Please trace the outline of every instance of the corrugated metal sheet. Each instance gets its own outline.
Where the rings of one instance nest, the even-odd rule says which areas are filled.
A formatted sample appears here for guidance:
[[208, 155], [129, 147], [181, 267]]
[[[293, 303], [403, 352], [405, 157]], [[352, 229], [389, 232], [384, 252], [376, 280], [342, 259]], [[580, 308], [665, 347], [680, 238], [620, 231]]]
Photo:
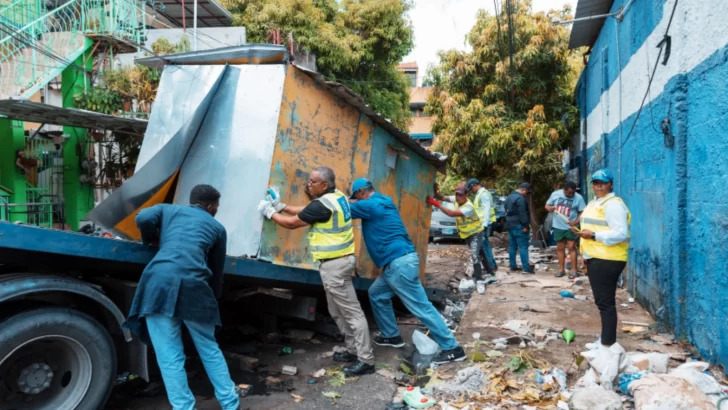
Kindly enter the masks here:
[[289, 61], [290, 57], [289, 53], [284, 46], [265, 44], [248, 44], [207, 50], [165, 55], [160, 58], [154, 56], [135, 59], [135, 63], [143, 65], [151, 68], [160, 68], [167, 64], [184, 65], [213, 65], [236, 64], [281, 64]]
[[221, 192], [220, 208], [216, 217], [226, 228], [228, 241], [227, 254], [236, 257], [257, 257], [263, 226], [263, 219], [257, 209], [259, 200], [263, 199], [268, 186], [285, 74], [285, 65], [242, 65], [229, 66], [198, 134], [181, 169], [174, 200], [174, 204], [188, 204], [190, 190], [196, 185], [204, 183], [212, 185]]
[[[197, 94], [201, 98], [197, 106], [185, 117], [172, 118], [165, 122], [159, 120], [163, 115], [157, 115], [158, 122], [151, 122], [150, 130], [161, 128], [158, 137], [168, 139], [166, 143], [143, 164], [138, 164], [136, 173], [110, 196], [88, 214], [88, 219], [95, 222], [122, 237], [138, 240], [141, 236], [135, 222], [135, 217], [139, 210], [164, 202], [176, 180], [180, 167], [199, 131], [201, 125], [207, 114], [227, 66], [223, 66], [216, 70], [204, 70], [207, 75], [203, 78], [196, 78], [197, 87], [177, 88], [182, 96], [184, 93]], [[154, 106], [162, 108], [165, 104], [164, 100]], [[172, 124], [181, 124], [176, 130]], [[147, 144], [146, 139], [141, 146]]]
[[[573, 23], [569, 44], [569, 48], [576, 48], [584, 46], [590, 46], [595, 43], [602, 28], [605, 22], [605, 18], [580, 21]], [[609, 12], [615, 0], [578, 0], [574, 18], [577, 19], [609, 13]]]
[[[197, 12], [198, 28], [207, 27], [228, 27], [232, 25], [232, 14], [214, 0], [197, 0]], [[182, 27], [185, 22], [188, 29], [194, 27], [194, 0], [165, 0], [157, 3], [164, 6], [163, 11], [156, 7], [154, 12], [163, 15], [178, 27]]]

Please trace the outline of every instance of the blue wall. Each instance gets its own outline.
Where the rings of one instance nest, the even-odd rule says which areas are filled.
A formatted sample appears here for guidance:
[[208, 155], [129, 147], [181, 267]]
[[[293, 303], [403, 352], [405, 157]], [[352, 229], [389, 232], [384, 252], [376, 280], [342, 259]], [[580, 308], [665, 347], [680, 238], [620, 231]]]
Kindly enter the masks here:
[[[611, 168], [616, 175], [615, 190], [624, 199], [632, 213], [631, 240], [628, 274], [630, 290], [640, 302], [679, 336], [692, 342], [706, 359], [728, 367], [728, 191], [726, 174], [728, 170], [728, 47], [720, 46], [709, 57], [685, 73], [676, 69], [663, 89], [651, 93], [629, 138], [637, 113], [624, 117], [618, 127], [606, 132], [582, 122], [590, 142], [586, 155], [591, 165], [587, 173], [601, 167]], [[674, 0], [660, 1], [635, 1], [617, 34], [613, 20], [608, 19], [596, 43], [576, 91], [583, 120], [604, 107], [599, 105], [604, 91], [614, 92], [619, 75], [631, 60], [642, 55], [637, 52], [662, 19], [667, 19]], [[702, 12], [717, 13], [721, 10], [697, 10], [709, 5], [698, 3], [678, 7], [675, 19], [682, 19], [681, 23], [674, 23], [670, 33], [673, 37], [672, 64], [658, 66], [657, 71], [672, 72], [683, 53], [693, 52], [676, 47], [677, 36], [709, 36], [700, 25], [683, 24]], [[640, 91], [623, 86], [621, 100], [642, 99], [648, 78], [643, 75]], [[668, 117], [675, 145], [667, 147], [659, 124]], [[649, 52], [652, 66], [659, 50], [651, 47]], [[608, 115], [616, 115], [620, 107], [610, 106]], [[612, 11], [617, 11], [623, 2], [615, 1]], [[706, 38], [706, 43], [717, 44], [714, 39]], [[617, 47], [620, 53], [617, 65]]]

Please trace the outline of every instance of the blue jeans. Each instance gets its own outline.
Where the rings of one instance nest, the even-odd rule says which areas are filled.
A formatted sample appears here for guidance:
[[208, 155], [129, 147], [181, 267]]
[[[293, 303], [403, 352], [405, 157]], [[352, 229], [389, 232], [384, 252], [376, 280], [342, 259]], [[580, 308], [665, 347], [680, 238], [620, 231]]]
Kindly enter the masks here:
[[489, 241], [489, 237], [491, 236], [492, 230], [492, 225], [489, 225], [486, 229], [485, 233], [485, 237], [482, 244], [482, 248], [485, 255], [489, 263], [492, 270], [495, 270], [497, 265], [493, 255], [491, 245]]
[[428, 299], [424, 288], [419, 279], [419, 258], [417, 253], [410, 253], [394, 260], [385, 268], [381, 276], [373, 283], [368, 292], [374, 316], [383, 337], [395, 337], [399, 335], [391, 300], [394, 295], [398, 296], [408, 310], [422, 322], [431, 332], [432, 337], [442, 350], [448, 350], [456, 348], [458, 344], [439, 312], [434, 307]]
[[516, 254], [517, 248], [520, 248], [520, 252], [522, 267], [524, 271], [530, 271], [529, 258], [528, 252], [530, 237], [529, 232], [523, 232], [521, 228], [509, 229], [509, 253], [510, 269], [517, 269], [516, 258]]
[[148, 330], [162, 375], [169, 401], [172, 406], [173, 410], [193, 410], [195, 406], [195, 399], [188, 385], [187, 375], [184, 367], [185, 357], [181, 335], [183, 322], [187, 328], [201, 359], [210, 380], [214, 388], [215, 394], [223, 410], [237, 410], [239, 406], [239, 397], [229, 373], [226, 361], [214, 337], [215, 325], [190, 322], [159, 315], [146, 316], [146, 322]]

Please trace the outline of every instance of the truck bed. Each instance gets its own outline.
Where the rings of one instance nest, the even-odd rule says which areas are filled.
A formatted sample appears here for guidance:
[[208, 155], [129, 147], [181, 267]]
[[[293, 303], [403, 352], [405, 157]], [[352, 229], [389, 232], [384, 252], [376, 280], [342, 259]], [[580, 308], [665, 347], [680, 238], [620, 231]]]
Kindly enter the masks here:
[[[6, 273], [22, 270], [35, 269], [41, 271], [74, 272], [96, 276], [105, 275], [134, 280], [138, 278], [146, 265], [156, 253], [156, 249], [137, 242], [92, 236], [71, 232], [0, 222], [0, 269]], [[277, 265], [254, 259], [238, 258], [227, 256], [224, 273], [233, 281], [247, 284], [282, 288], [301, 289], [323, 286], [318, 271]], [[367, 291], [373, 280], [355, 276], [353, 282], [357, 291]], [[428, 297], [432, 300], [440, 300], [444, 297], [445, 291], [437, 289], [427, 289]]]

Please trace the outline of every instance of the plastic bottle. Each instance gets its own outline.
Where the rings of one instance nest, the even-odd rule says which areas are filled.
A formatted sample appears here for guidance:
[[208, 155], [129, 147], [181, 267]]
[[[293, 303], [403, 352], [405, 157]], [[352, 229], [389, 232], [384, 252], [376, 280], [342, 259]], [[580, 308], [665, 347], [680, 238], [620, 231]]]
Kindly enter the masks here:
[[573, 293], [566, 290], [562, 290], [560, 293], [560, 296], [564, 298], [574, 298], [574, 294]]
[[423, 355], [432, 355], [438, 352], [439, 347], [437, 343], [431, 339], [426, 335], [417, 329], [415, 329], [413, 333], [412, 340], [415, 345], [418, 352]]
[[409, 386], [403, 394], [403, 400], [410, 408], [417, 409], [422, 409], [431, 407], [435, 405], [436, 401], [433, 399], [423, 396], [419, 387]]
[[482, 295], [483, 294], [485, 294], [485, 282], [483, 281], [477, 281], [476, 284], [476, 288], [478, 293]]

